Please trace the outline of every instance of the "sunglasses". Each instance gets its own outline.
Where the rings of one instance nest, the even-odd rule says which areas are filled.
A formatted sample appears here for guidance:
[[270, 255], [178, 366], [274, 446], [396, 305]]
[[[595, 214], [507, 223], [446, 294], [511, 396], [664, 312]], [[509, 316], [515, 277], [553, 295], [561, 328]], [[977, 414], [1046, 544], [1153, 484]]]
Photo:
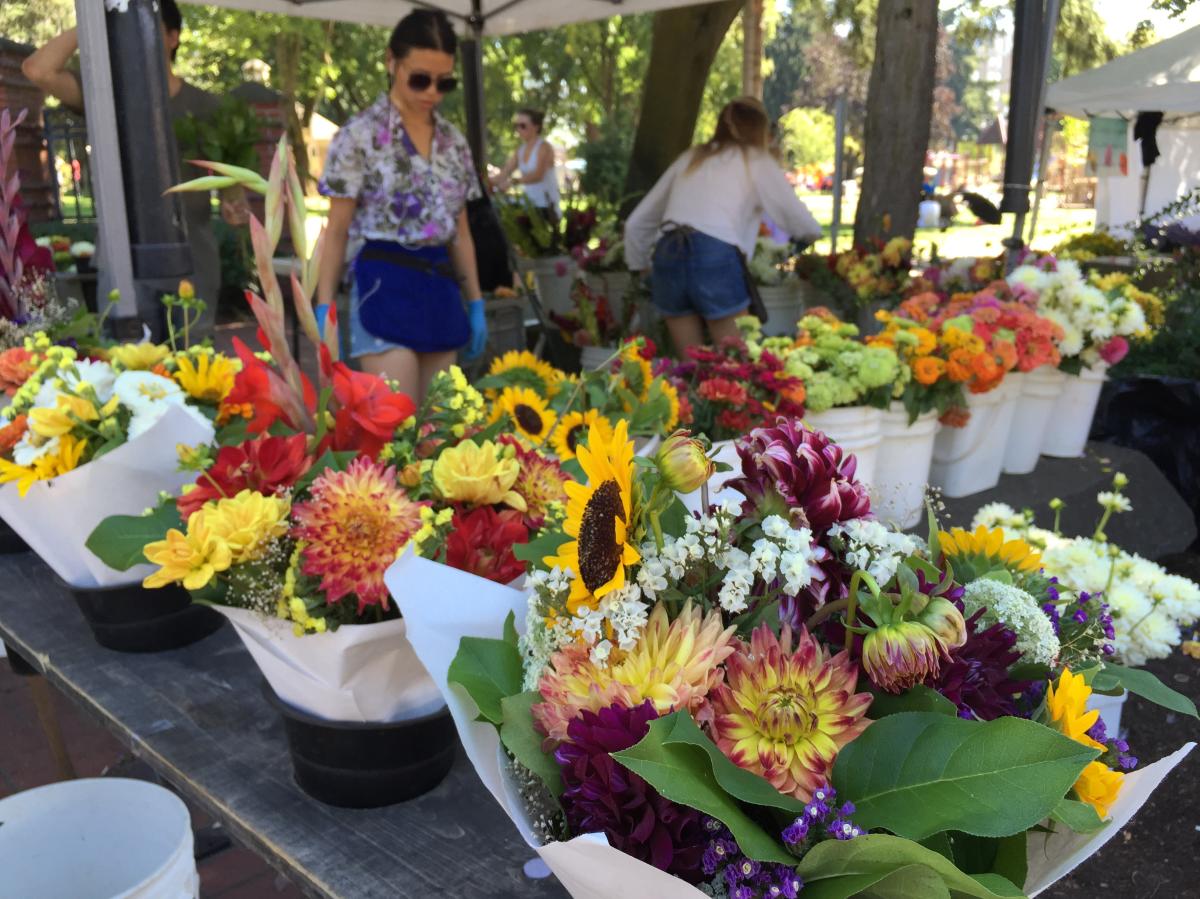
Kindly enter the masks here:
[[435, 80], [433, 76], [427, 73], [415, 72], [410, 74], [407, 79], [407, 88], [419, 93], [427, 91], [431, 87], [436, 87], [438, 94], [446, 94], [456, 90], [458, 83], [457, 78], [450, 76], [442, 77]]
[[513, 124], [516, 130], [526, 130], [530, 127], [530, 123], [518, 121]]

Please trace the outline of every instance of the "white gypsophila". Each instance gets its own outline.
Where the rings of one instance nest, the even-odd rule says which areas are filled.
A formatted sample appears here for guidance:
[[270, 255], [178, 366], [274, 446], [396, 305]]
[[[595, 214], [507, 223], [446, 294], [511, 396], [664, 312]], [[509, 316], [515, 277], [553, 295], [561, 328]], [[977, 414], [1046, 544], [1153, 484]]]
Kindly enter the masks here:
[[621, 650], [628, 651], [633, 649], [645, 628], [650, 613], [639, 588], [636, 584], [629, 583], [619, 589], [612, 591], [599, 601], [599, 610], [604, 620], [611, 629], [612, 636]]
[[771, 515], [764, 519], [761, 526], [765, 536], [775, 539], [784, 539], [792, 529], [788, 521], [780, 515]]
[[878, 521], [870, 519], [859, 519], [833, 525], [829, 530], [830, 536], [842, 538], [846, 545], [844, 559], [849, 566], [857, 570], [865, 570], [882, 587], [892, 580], [904, 559], [918, 552], [922, 544], [914, 537], [892, 529]]
[[551, 571], [536, 570], [528, 574], [526, 584], [530, 592], [527, 602], [525, 634], [520, 637], [518, 646], [522, 656], [524, 674], [523, 687], [526, 691], [535, 689], [542, 673], [555, 652], [573, 640], [566, 615], [556, 617], [553, 624], [547, 623], [546, 608], [565, 608], [573, 573], [555, 566]]
[[718, 596], [718, 603], [726, 611], [732, 614], [740, 613], [746, 609], [749, 595], [755, 581], [755, 572], [752, 566], [750, 554], [736, 547], [728, 547], [722, 555], [720, 564], [725, 570]]
[[1119, 311], [1116, 324], [1116, 332], [1123, 336], [1131, 336], [1144, 330], [1147, 324], [1144, 309], [1137, 302], [1127, 301], [1125, 306]]
[[1060, 652], [1060, 644], [1050, 620], [1032, 596], [1015, 586], [986, 578], [981, 578], [967, 584], [964, 593], [965, 614], [969, 617], [981, 608], [985, 609], [982, 619], [985, 626], [1000, 622], [1016, 635], [1016, 649], [1031, 662], [1053, 666]]
[[655, 601], [659, 592], [665, 591], [668, 587], [667, 575], [668, 571], [666, 562], [655, 556], [648, 556], [643, 547], [643, 559], [636, 576], [637, 583], [646, 597], [651, 601]]
[[1000, 528], [1006, 531], [1011, 530], [1018, 531], [1026, 527], [1028, 523], [1026, 516], [1005, 503], [993, 502], [981, 506], [976, 512], [971, 523], [972, 530], [982, 527], [987, 529]]

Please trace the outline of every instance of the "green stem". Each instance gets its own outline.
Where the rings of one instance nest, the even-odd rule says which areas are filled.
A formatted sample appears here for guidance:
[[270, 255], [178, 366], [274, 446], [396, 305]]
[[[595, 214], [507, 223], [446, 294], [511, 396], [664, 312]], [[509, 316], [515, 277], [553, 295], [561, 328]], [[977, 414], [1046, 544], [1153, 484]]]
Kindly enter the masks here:
[[850, 602], [849, 597], [827, 603], [818, 609], [806, 620], [805, 625], [810, 631], [835, 614], [848, 608]]

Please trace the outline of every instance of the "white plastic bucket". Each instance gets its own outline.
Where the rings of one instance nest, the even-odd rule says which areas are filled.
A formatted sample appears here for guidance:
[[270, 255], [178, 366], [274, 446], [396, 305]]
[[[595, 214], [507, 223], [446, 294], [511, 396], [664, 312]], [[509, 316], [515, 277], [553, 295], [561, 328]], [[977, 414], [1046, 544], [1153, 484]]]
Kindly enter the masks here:
[[117, 778], [96, 778], [62, 782], [18, 793], [0, 801], [0, 895], [22, 899], [193, 899], [200, 894], [189, 812], [183, 802], [168, 790], [145, 781]]
[[882, 436], [881, 424], [882, 414], [881, 410], [865, 406], [835, 408], [806, 415], [804, 421], [811, 428], [825, 433], [828, 438], [839, 445], [845, 454], [854, 454], [857, 460], [856, 479], [869, 486], [875, 483], [876, 468]]
[[881, 415], [881, 444], [876, 463], [874, 479], [870, 493], [873, 510], [880, 519], [907, 528], [916, 524], [921, 518], [926, 485], [929, 479], [934, 443], [939, 427], [936, 410], [920, 415], [910, 426], [908, 412], [901, 403], [894, 402]]
[[1083, 455], [1093, 418], [1106, 375], [1107, 365], [1100, 362], [1096, 367], [1083, 369], [1079, 376], [1066, 375], [1064, 385], [1053, 410], [1051, 423], [1047, 429], [1041, 450], [1042, 454], [1060, 458], [1078, 458]]
[[621, 308], [624, 298], [630, 287], [631, 281], [631, 276], [629, 272], [611, 271], [600, 274], [602, 293], [608, 298], [611, 308], [615, 310]]
[[1003, 471], [1010, 474], [1028, 474], [1036, 468], [1048, 427], [1050, 426], [1056, 402], [1064, 387], [1065, 375], [1055, 367], [1044, 366], [1022, 375], [1020, 395], [1017, 400], [1003, 461]]
[[566, 315], [573, 311], [571, 293], [576, 273], [576, 264], [570, 256], [557, 256], [533, 259], [531, 266], [542, 306], [545, 311]]
[[797, 328], [797, 324], [803, 313], [802, 295], [793, 282], [784, 284], [757, 287], [768, 317], [762, 329], [765, 336], [795, 336]]
[[1093, 693], [1087, 703], [1087, 709], [1092, 710], [1099, 710], [1101, 719], [1105, 725], [1107, 735], [1110, 740], [1119, 738], [1122, 709], [1128, 698], [1128, 692], [1124, 692], [1117, 696]]
[[963, 428], [944, 427], [938, 434], [935, 441], [929, 482], [938, 486], [947, 497], [962, 497], [992, 488], [999, 482], [1006, 445], [1020, 385], [1018, 380], [1007, 376], [999, 386], [983, 394], [966, 394], [970, 418]]
[[593, 371], [598, 370], [611, 360], [618, 351], [618, 347], [608, 346], [586, 346], [581, 348], [581, 368], [585, 371]]
[[[713, 442], [711, 456], [716, 462], [728, 464], [732, 467], [732, 471], [715, 473], [708, 481], [709, 502], [715, 504], [729, 501], [740, 503], [745, 497], [738, 491], [724, 487], [726, 482], [742, 476], [741, 462], [733, 440]], [[701, 489], [687, 494], [678, 494], [680, 498], [689, 512], [702, 511]]]

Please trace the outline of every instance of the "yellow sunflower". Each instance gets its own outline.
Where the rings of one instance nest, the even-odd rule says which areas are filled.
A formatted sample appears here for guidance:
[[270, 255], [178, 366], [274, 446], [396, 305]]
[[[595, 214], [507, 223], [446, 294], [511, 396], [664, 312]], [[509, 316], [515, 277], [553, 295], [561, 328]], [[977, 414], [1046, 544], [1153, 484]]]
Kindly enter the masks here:
[[[562, 372], [527, 350], [519, 351], [511, 350], [493, 360], [488, 372], [489, 377], [503, 377], [507, 385], [530, 388], [546, 399], [552, 398], [557, 392], [564, 376]], [[494, 398], [500, 393], [495, 388], [487, 392], [490, 398]]]
[[524, 387], [506, 387], [495, 402], [493, 410], [493, 421], [506, 417], [512, 424], [517, 433], [538, 444], [542, 443], [548, 438], [555, 421], [555, 414], [548, 409], [546, 400], [532, 389]]
[[669, 408], [668, 418], [662, 429], [664, 435], [672, 433], [678, 426], [680, 419], [680, 400], [677, 388], [672, 384], [664, 380], [661, 383], [661, 390], [668, 400]]
[[[649, 398], [653, 378], [653, 374], [650, 362], [639, 355], [635, 347], [631, 346], [622, 355], [622, 362], [620, 372], [627, 388], [639, 399], [644, 402]], [[633, 411], [627, 408], [626, 411]]]
[[564, 461], [575, 457], [578, 446], [586, 440], [592, 428], [597, 428], [605, 441], [612, 442], [613, 428], [611, 421], [602, 415], [595, 409], [590, 409], [585, 412], [573, 411], [561, 417], [551, 437], [551, 445], [560, 460]]
[[633, 496], [634, 443], [628, 439], [626, 421], [620, 420], [609, 440], [596, 427], [589, 432], [587, 445], [578, 447], [577, 458], [588, 479], [586, 485], [571, 481], [565, 484], [568, 500], [564, 531], [573, 538], [559, 548], [558, 555], [544, 557], [545, 564], [572, 572], [571, 590], [568, 599], [568, 608], [573, 614], [584, 606], [591, 606], [610, 592], [620, 589], [626, 584], [626, 567], [639, 562], [640, 556], [633, 542], [634, 519]]
[[1002, 567], [1017, 575], [1034, 575], [1042, 568], [1041, 555], [1022, 539], [1006, 540], [1003, 529], [979, 527], [973, 533], [961, 528], [939, 532], [939, 544], [943, 553], [951, 562], [957, 573], [965, 574], [965, 567], [969, 565], [978, 577], [990, 570]]

